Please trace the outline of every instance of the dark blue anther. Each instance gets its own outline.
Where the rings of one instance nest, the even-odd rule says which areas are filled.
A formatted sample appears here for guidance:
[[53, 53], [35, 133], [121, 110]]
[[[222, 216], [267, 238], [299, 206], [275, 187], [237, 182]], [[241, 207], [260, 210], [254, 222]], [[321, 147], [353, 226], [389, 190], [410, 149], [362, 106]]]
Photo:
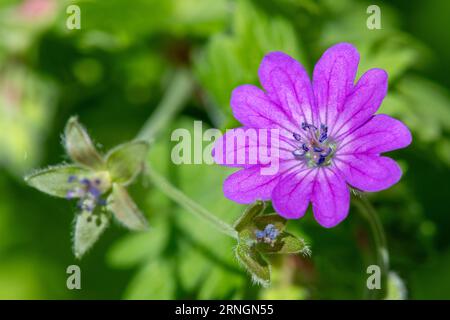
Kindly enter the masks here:
[[90, 186], [91, 183], [89, 179], [85, 178], [81, 180], [80, 183], [85, 185], [86, 186]]
[[326, 125], [322, 124], [321, 125], [321, 131], [327, 133], [328, 127]]
[[327, 139], [327, 134], [326, 132], [322, 132], [319, 139], [319, 142], [322, 143]]
[[305, 153], [304, 150], [298, 149], [295, 150], [291, 153], [296, 157], [300, 157], [304, 156]]
[[293, 136], [296, 141], [300, 141], [301, 140], [301, 136], [299, 134], [295, 133], [293, 133]]
[[325, 162], [326, 157], [322, 156], [320, 156], [317, 162], [318, 165], [320, 165]]
[[94, 198], [98, 198], [101, 194], [101, 192], [98, 188], [91, 186], [88, 191]]
[[332, 150], [332, 149], [330, 146], [327, 150], [327, 152], [323, 154], [321, 154], [321, 156], [326, 157], [331, 154]]
[[306, 152], [310, 151], [309, 150], [309, 149], [305, 143], [302, 144], [302, 149]]
[[313, 151], [319, 153], [323, 151], [323, 149], [319, 147], [315, 146], [314, 146], [313, 150], [315, 150]]

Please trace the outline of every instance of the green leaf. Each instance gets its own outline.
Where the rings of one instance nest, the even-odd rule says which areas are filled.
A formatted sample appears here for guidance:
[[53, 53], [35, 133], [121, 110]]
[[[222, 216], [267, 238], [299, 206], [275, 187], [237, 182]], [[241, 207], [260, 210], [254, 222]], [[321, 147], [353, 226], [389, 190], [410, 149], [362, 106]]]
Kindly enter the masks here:
[[234, 225], [234, 229], [239, 232], [248, 227], [252, 222], [255, 217], [259, 215], [264, 211], [266, 207], [265, 202], [261, 201], [256, 201], [256, 202], [247, 207], [245, 211], [244, 212], [235, 223]]
[[90, 172], [85, 169], [81, 168], [74, 165], [63, 165], [59, 166], [54, 166], [47, 169], [41, 170], [35, 173], [29, 175], [25, 177], [25, 182], [40, 191], [56, 197], [66, 197], [69, 190], [73, 189], [73, 183], [69, 183], [69, 177], [74, 176], [84, 176]]
[[148, 144], [143, 141], [133, 141], [117, 146], [108, 153], [106, 157], [107, 167], [110, 173], [112, 181], [118, 183], [125, 185], [130, 184], [140, 172], [142, 170], [148, 150]]
[[118, 221], [128, 228], [132, 230], [145, 230], [149, 227], [146, 219], [140, 211], [133, 200], [128, 193], [124, 187], [114, 182], [111, 195], [108, 198], [107, 202], [107, 206], [108, 210], [112, 212]]
[[304, 240], [300, 239], [293, 235], [287, 232], [282, 232], [277, 238], [273, 245], [266, 243], [257, 243], [256, 247], [260, 252], [268, 254], [285, 254], [304, 253], [305, 255], [309, 255], [309, 247], [305, 244]]
[[252, 279], [256, 282], [264, 286], [268, 286], [270, 282], [270, 266], [260, 253], [258, 252], [254, 246], [249, 246], [244, 243], [239, 243], [235, 250], [236, 257], [245, 269], [252, 275]]
[[89, 212], [84, 211], [77, 215], [76, 219], [74, 235], [73, 246], [74, 253], [77, 258], [81, 258], [93, 245], [109, 224], [109, 220], [105, 213], [94, 214]]
[[102, 158], [96, 149], [93, 143], [84, 127], [79, 123], [77, 117], [71, 117], [68, 121], [66, 125], [64, 138], [65, 147], [68, 154], [74, 162], [78, 163], [89, 168], [96, 170], [104, 168], [104, 162]]
[[212, 37], [205, 50], [195, 61], [195, 71], [203, 87], [207, 90], [208, 96], [212, 102], [221, 107], [223, 112], [227, 115], [226, 121], [231, 121], [231, 110], [229, 106], [230, 92], [236, 87], [243, 84], [257, 84], [258, 80], [257, 75], [260, 62], [267, 53], [273, 51], [283, 51], [306, 64], [302, 57], [298, 39], [298, 35], [290, 21], [279, 16], [269, 16], [257, 8], [252, 1], [240, 0], [235, 3], [231, 28], [233, 32], [218, 33]]

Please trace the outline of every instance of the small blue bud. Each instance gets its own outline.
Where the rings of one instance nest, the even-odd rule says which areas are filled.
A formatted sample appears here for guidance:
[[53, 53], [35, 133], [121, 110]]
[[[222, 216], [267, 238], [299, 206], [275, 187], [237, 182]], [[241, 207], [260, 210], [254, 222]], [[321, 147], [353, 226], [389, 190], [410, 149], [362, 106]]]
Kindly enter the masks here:
[[264, 238], [265, 234], [263, 231], [258, 230], [257, 232], [256, 230], [256, 235], [257, 239], [260, 239]]

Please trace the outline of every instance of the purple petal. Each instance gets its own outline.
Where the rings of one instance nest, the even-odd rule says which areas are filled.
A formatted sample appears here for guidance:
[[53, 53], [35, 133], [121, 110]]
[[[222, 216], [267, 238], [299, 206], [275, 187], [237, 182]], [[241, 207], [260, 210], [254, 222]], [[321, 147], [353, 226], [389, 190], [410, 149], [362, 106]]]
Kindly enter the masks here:
[[343, 139], [338, 147], [337, 155], [363, 153], [377, 154], [394, 150], [408, 146], [412, 142], [412, 137], [410, 131], [402, 122], [387, 115], [380, 114], [375, 116], [362, 126], [352, 132]]
[[363, 191], [374, 192], [389, 188], [400, 180], [402, 173], [401, 169], [395, 161], [389, 158], [376, 155], [360, 154], [353, 155], [347, 155], [335, 158], [340, 170], [348, 183], [354, 187]]
[[322, 56], [314, 68], [313, 77], [313, 88], [319, 112], [320, 122], [332, 127], [339, 113], [343, 110], [345, 101], [349, 93], [353, 91], [354, 81], [359, 61], [359, 55], [355, 47], [347, 43], [340, 43], [328, 49]]
[[246, 204], [251, 203], [257, 200], [270, 200], [273, 188], [277, 185], [281, 175], [280, 174], [272, 175], [261, 175], [261, 166], [256, 165], [251, 167], [239, 170], [228, 177], [224, 182], [223, 190], [225, 197], [238, 203]]
[[231, 100], [231, 105], [234, 117], [245, 126], [255, 128], [273, 128], [284, 129], [291, 132], [296, 128], [293, 124], [293, 121], [277, 104], [273, 103], [263, 91], [257, 87], [252, 85], [243, 85], [233, 89]]
[[272, 192], [272, 203], [275, 210], [283, 217], [289, 219], [296, 219], [300, 218], [305, 214], [311, 198], [314, 180], [318, 170], [304, 169], [293, 173], [285, 175], [279, 182]]
[[330, 228], [335, 226], [345, 219], [348, 214], [350, 199], [350, 192], [343, 178], [331, 169], [322, 168], [324, 169], [316, 169], [319, 170], [314, 183], [312, 199], [312, 206], [315, 218], [318, 223], [324, 227]]
[[350, 130], [358, 127], [367, 121], [379, 108], [387, 92], [388, 82], [388, 75], [383, 69], [372, 69], [364, 73], [357, 83], [353, 91], [347, 98], [344, 108], [337, 118], [335, 125], [331, 129], [331, 136], [337, 138]]
[[229, 130], [222, 136], [216, 140], [213, 151], [214, 160], [218, 164], [234, 167], [246, 167], [257, 164], [265, 165], [270, 163], [271, 159], [274, 157], [285, 159], [293, 158], [292, 154], [289, 150], [293, 149], [284, 138], [278, 136], [270, 130], [242, 127]]
[[285, 53], [279, 52], [272, 52], [265, 56], [261, 64], [258, 72], [261, 84], [268, 94], [272, 101], [279, 105], [287, 115], [294, 119], [298, 126], [303, 122], [314, 123], [314, 118], [317, 118], [316, 109], [314, 102], [314, 98], [310, 79], [306, 71], [300, 63]]

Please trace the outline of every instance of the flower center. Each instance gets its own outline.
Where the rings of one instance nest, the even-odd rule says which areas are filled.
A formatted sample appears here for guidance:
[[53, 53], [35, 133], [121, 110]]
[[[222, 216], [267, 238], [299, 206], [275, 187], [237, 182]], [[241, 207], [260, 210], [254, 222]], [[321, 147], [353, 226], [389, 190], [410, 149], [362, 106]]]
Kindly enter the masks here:
[[302, 129], [305, 134], [303, 135], [297, 133], [293, 133], [294, 138], [298, 143], [298, 147], [291, 153], [298, 159], [304, 160], [309, 167], [313, 167], [326, 166], [330, 165], [332, 157], [336, 150], [336, 143], [328, 137], [328, 130], [327, 125], [321, 124], [319, 129], [314, 125], [303, 122], [302, 125]]
[[68, 178], [68, 182], [74, 184], [74, 187], [67, 192], [66, 199], [72, 199], [77, 198], [79, 199], [77, 203], [78, 208], [84, 211], [92, 212], [97, 205], [105, 206], [107, 201], [100, 196], [110, 188], [110, 184], [109, 175], [100, 174], [89, 178], [85, 177], [81, 177], [73, 175]]

